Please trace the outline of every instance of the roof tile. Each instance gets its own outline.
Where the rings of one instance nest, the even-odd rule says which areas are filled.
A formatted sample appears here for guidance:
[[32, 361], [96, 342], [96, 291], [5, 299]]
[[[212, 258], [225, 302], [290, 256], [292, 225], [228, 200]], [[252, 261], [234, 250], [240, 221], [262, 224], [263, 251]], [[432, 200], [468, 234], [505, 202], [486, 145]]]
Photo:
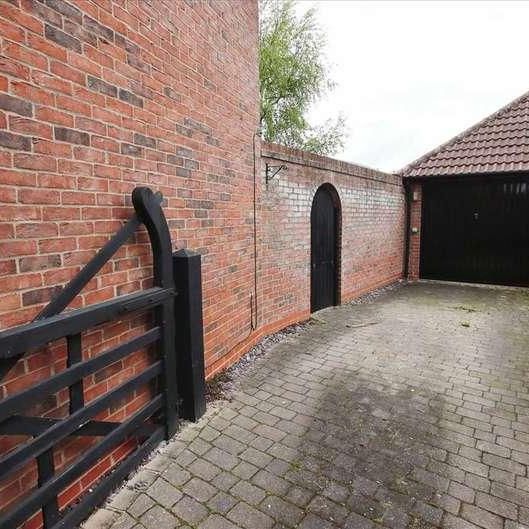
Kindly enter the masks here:
[[473, 173], [491, 173], [521, 171], [529, 171], [529, 91], [509, 104], [452, 139], [403, 168], [399, 173], [405, 177], [428, 176], [457, 175]]

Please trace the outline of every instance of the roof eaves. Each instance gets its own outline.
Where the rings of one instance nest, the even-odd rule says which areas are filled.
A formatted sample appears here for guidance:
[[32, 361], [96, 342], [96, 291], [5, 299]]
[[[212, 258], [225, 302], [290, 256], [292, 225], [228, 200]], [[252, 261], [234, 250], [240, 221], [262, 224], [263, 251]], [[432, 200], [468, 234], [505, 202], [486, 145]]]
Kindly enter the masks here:
[[523, 94], [502, 107], [498, 110], [476, 123], [437, 147], [429, 151], [417, 159], [413, 161], [400, 170], [394, 173], [403, 177], [407, 177], [418, 165], [425, 162], [432, 157], [440, 152], [453, 145], [484, 125], [489, 121], [498, 117], [502, 114], [529, 97], [529, 91]]

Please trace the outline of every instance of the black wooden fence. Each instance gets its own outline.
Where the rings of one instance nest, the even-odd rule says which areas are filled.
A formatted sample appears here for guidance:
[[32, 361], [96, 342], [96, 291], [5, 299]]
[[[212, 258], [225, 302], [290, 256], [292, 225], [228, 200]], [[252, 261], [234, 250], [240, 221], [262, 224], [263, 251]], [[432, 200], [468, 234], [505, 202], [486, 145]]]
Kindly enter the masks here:
[[[144, 187], [134, 189], [132, 196], [135, 214], [40, 314], [34, 322], [0, 332], [0, 381], [26, 352], [64, 338], [67, 344], [67, 367], [63, 371], [0, 401], [0, 435], [30, 437], [26, 441], [0, 457], [0, 478], [5, 479], [32, 461], [37, 460], [38, 485], [7, 511], [0, 514], [0, 529], [13, 529], [42, 509], [44, 529], [73, 528], [122, 481], [162, 439], [171, 437], [175, 433], [179, 416], [195, 420], [204, 412], [204, 372], [200, 272], [200, 256], [184, 250], [172, 255], [170, 235], [161, 205], [161, 196]], [[151, 288], [80, 309], [60, 314], [88, 282], [132, 235], [142, 223], [146, 226], [152, 248], [154, 284]], [[95, 357], [84, 360], [82, 353], [82, 332], [137, 311], [154, 311], [154, 326], [144, 333], [118, 345]], [[153, 347], [157, 354], [155, 360], [140, 373], [88, 403], [84, 402], [83, 379], [147, 346]], [[132, 436], [139, 440], [136, 448], [72, 506], [60, 511], [57, 497], [68, 486], [93, 467], [113, 449]], [[152, 381], [156, 381], [157, 392], [148, 403], [121, 423], [93, 420], [97, 415]], [[100, 440], [91, 446], [70, 466], [59, 473], [55, 473], [53, 451], [58, 443], [71, 436], [96, 436]], [[69, 392], [69, 416], [62, 419], [29, 416], [24, 413], [44, 398], [66, 388]]]

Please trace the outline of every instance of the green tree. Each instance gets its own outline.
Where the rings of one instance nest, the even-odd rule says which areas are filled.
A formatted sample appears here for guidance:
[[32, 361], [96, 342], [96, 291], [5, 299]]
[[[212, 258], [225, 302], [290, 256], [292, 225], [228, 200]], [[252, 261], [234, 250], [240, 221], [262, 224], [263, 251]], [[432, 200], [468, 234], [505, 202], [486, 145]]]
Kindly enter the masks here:
[[308, 123], [306, 116], [312, 104], [332, 89], [333, 84], [328, 77], [328, 69], [324, 53], [325, 37], [317, 23], [314, 9], [310, 9], [299, 18], [296, 14], [296, 0], [260, 0], [260, 71], [261, 127], [263, 138], [268, 141], [325, 155], [333, 154], [343, 147], [345, 135], [345, 121], [341, 116], [334, 120], [328, 120], [322, 125], [315, 127]]

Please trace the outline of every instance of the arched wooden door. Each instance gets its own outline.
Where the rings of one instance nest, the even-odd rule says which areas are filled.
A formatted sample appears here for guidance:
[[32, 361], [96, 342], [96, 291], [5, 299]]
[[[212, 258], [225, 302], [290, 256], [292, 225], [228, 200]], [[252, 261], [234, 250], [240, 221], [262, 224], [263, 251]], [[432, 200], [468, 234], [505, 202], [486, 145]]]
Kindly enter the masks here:
[[311, 212], [311, 313], [338, 303], [338, 243], [339, 200], [336, 191], [329, 184], [324, 184], [317, 191], [313, 200]]

